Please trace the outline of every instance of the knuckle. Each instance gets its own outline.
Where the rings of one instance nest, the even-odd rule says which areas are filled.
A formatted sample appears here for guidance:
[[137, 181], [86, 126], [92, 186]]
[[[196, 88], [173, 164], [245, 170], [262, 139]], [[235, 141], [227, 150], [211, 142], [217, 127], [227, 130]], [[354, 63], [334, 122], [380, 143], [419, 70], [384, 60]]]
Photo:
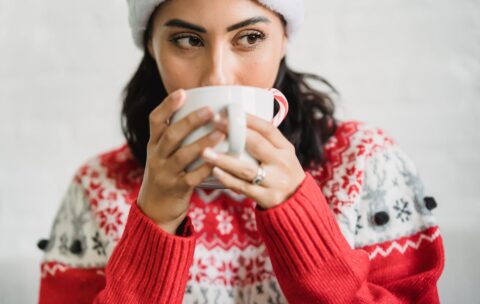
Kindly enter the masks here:
[[155, 113], [153, 110], [149, 115], [149, 117], [148, 115], [150, 125], [154, 126], [159, 124], [160, 123], [159, 120], [158, 115], [155, 115]]
[[164, 132], [163, 136], [165, 141], [170, 142], [174, 142], [175, 140], [175, 135], [172, 131], [172, 129], [168, 129]]
[[254, 153], [258, 154], [262, 152], [262, 147], [259, 143], [258, 145], [259, 142], [255, 137], [253, 141], [247, 142], [246, 146], [248, 146], [248, 148], [247, 149]]
[[198, 119], [196, 114], [194, 113], [193, 113], [187, 116], [187, 123], [192, 126], [194, 126], [198, 123]]
[[245, 167], [247, 168], [243, 168], [241, 174], [242, 174], [244, 178], [251, 178], [256, 175], [256, 170], [254, 168], [250, 167]]
[[265, 132], [267, 136], [273, 135], [273, 134], [275, 131], [276, 130], [273, 125], [269, 124], [266, 124], [264, 128], [264, 132]]
[[187, 157], [186, 153], [182, 150], [178, 150], [176, 154], [173, 157], [173, 161], [177, 164], [182, 164], [186, 162], [187, 161]]
[[147, 144], [147, 152], [150, 152], [150, 150], [154, 149], [155, 145], [155, 141], [154, 140], [152, 137], [149, 137]]

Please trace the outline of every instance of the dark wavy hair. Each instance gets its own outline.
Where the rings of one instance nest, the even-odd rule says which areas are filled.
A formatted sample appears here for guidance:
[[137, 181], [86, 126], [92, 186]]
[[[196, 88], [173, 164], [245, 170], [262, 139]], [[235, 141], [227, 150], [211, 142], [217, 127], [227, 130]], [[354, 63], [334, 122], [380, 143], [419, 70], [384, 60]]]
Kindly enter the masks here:
[[[313, 74], [296, 72], [289, 68], [285, 57], [281, 60], [274, 87], [280, 90], [286, 97], [289, 103], [289, 113], [285, 119], [278, 128], [287, 139], [292, 143], [296, 150], [296, 155], [304, 169], [322, 164], [325, 160], [323, 145], [335, 132], [337, 128], [337, 122], [334, 116], [335, 107], [332, 96], [337, 93], [334, 87], [325, 79]], [[155, 61], [149, 53], [147, 45], [151, 35], [154, 12], [150, 18], [143, 38], [144, 55], [135, 73], [124, 89], [122, 95], [123, 103], [121, 113], [121, 127], [128, 145], [136, 159], [143, 167], [146, 163], [146, 148], [149, 138], [149, 113], [160, 104], [168, 94], [164, 87]], [[328, 92], [316, 89], [307, 82], [313, 80], [322, 85]], [[274, 113], [278, 110], [278, 106], [275, 102]]]

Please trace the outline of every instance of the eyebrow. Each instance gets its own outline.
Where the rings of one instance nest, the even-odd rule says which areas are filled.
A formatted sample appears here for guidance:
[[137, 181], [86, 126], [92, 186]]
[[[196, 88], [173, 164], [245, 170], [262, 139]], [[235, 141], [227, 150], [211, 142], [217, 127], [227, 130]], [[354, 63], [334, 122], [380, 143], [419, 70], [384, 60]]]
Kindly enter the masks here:
[[202, 27], [185, 21], [178, 19], [172, 19], [170, 20], [164, 24], [164, 26], [171, 27], [179, 27], [188, 29], [202, 33], [206, 33], [206, 29]]
[[270, 23], [270, 20], [265, 17], [261, 16], [257, 16], [259, 17], [253, 17], [240, 22], [232, 25], [227, 28], [227, 32], [229, 32], [246, 26], [262, 22], [266, 23]]
[[[198, 25], [193, 24], [179, 19], [172, 19], [170, 20], [164, 24], [164, 26], [171, 27], [179, 27], [188, 29], [202, 33], [206, 33], [207, 31], [206, 29]], [[265, 17], [261, 16], [257, 16], [259, 17], [253, 17], [240, 22], [229, 26], [226, 30], [229, 32], [243, 27], [261, 22], [268, 23], [271, 21]]]

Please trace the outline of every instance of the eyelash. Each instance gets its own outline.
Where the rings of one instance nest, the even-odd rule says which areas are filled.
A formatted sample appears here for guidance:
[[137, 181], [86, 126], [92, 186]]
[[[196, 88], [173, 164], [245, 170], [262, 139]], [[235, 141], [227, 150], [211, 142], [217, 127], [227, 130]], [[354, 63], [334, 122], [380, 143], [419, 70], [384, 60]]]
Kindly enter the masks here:
[[[193, 38], [201, 42], [201, 40], [197, 35], [191, 34], [185, 34], [181, 33], [183, 34], [179, 34], [169, 39], [174, 45], [182, 49], [186, 49], [185, 48], [179, 45], [179, 40], [186, 38]], [[191, 46], [194, 47], [196, 46]]]
[[[245, 34], [241, 36], [240, 37], [238, 40], [245, 38], [249, 38], [254, 37], [255, 39], [255, 41], [264, 41], [267, 37], [265, 34], [259, 31], [254, 31], [250, 30]], [[259, 46], [255, 44], [255, 45], [250, 46], [249, 48], [256, 48]]]
[[[179, 45], [179, 40], [186, 38], [193, 38], [198, 40], [202, 45], [203, 47], [203, 42], [199, 36], [194, 34], [191, 34], [183, 33], [174, 36], [168, 40], [171, 42], [177, 47], [181, 49], [185, 50], [186, 48]], [[255, 37], [257, 42], [258, 41], [263, 41], [267, 39], [267, 35], [259, 31], [254, 30], [256, 31], [251, 31], [246, 34], [241, 36], [238, 40], [248, 37]], [[250, 46], [245, 47], [249, 49], [254, 49], [258, 47], [258, 43], [255, 44]], [[191, 48], [194, 48], [198, 46], [196, 46], [191, 46]]]

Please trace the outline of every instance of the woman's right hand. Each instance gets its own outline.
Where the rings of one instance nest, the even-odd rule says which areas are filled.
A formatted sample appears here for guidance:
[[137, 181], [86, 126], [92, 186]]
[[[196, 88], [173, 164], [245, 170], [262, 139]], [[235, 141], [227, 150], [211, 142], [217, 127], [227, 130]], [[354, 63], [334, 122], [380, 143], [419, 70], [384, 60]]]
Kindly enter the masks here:
[[140, 191], [137, 199], [139, 208], [161, 228], [174, 235], [178, 227], [187, 215], [191, 194], [196, 186], [212, 173], [212, 165], [205, 163], [191, 172], [186, 173], [185, 168], [199, 157], [206, 147], [213, 147], [224, 139], [225, 134], [217, 130], [184, 147], [179, 148], [184, 138], [195, 130], [211, 121], [214, 114], [209, 107], [205, 107], [191, 113], [182, 119], [170, 125], [165, 122], [183, 105], [185, 98], [185, 91], [180, 89], [170, 95], [158, 106], [152, 111], [149, 117], [150, 137], [147, 146], [147, 155], [144, 175]]

